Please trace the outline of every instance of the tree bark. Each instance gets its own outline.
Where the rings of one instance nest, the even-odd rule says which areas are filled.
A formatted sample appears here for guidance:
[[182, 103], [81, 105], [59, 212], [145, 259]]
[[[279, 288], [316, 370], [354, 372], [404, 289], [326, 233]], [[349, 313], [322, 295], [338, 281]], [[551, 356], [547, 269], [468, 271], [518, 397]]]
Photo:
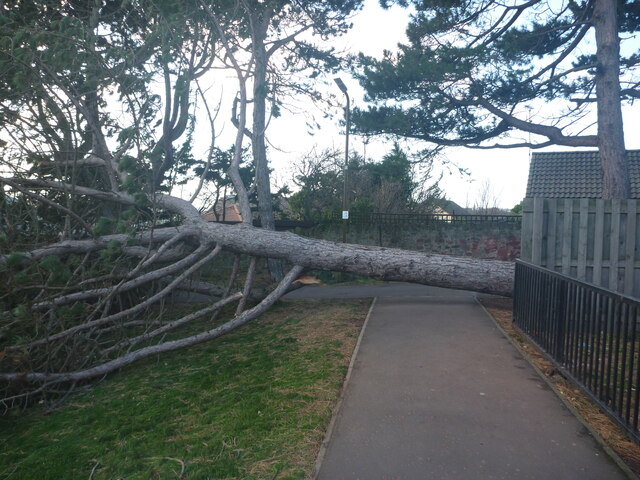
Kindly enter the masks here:
[[505, 261], [458, 257], [379, 247], [344, 244], [302, 237], [289, 232], [279, 232], [269, 231], [245, 225], [229, 225], [209, 223], [203, 226], [205, 235], [230, 250], [251, 255], [281, 259], [306, 268], [346, 272], [384, 280], [413, 282], [448, 288], [460, 289], [507, 296], [511, 296], [513, 291], [514, 263]]
[[603, 172], [603, 198], [629, 198], [629, 183], [628, 166], [624, 138], [623, 124], [620, 100], [620, 80], [619, 41], [617, 19], [617, 0], [596, 0], [592, 21], [595, 31], [597, 51], [596, 89], [598, 126], [598, 144], [601, 164]]
[[[267, 161], [265, 137], [266, 125], [266, 99], [268, 90], [267, 77], [267, 70], [269, 58], [265, 45], [267, 30], [270, 20], [267, 6], [261, 14], [248, 12], [252, 17], [252, 44], [255, 62], [253, 93], [252, 151], [254, 160], [256, 189], [261, 227], [268, 230], [275, 230], [275, 220], [273, 212], [273, 202], [271, 197], [269, 167]], [[280, 281], [284, 274], [281, 262], [270, 258], [268, 262], [271, 276], [273, 281]]]

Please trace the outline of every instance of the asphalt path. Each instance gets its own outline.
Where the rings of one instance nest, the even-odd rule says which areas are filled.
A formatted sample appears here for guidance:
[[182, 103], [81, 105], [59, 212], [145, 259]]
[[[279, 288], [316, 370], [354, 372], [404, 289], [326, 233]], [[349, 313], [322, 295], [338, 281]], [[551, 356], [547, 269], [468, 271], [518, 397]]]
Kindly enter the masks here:
[[611, 480], [629, 478], [606, 453], [581, 422], [577, 420], [496, 326], [472, 293], [417, 285], [387, 284], [381, 285], [342, 287], [305, 287], [288, 294], [286, 298], [377, 298], [362, 335], [337, 414], [319, 460], [316, 478], [320, 480], [482, 480], [486, 479]]
[[373, 298], [396, 297], [412, 297], [416, 296], [425, 297], [459, 297], [457, 296], [467, 297], [472, 293], [470, 292], [416, 284], [402, 283], [384, 283], [386, 284], [324, 286], [316, 285], [306, 286], [288, 293], [284, 298], [289, 299], [322, 298], [334, 298], [338, 299], [349, 298]]

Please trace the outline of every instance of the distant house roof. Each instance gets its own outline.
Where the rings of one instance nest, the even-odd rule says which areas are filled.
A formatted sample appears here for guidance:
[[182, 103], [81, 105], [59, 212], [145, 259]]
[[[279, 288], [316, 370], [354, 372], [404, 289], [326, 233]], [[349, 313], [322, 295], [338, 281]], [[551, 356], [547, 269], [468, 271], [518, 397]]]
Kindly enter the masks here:
[[[215, 213], [211, 210], [203, 214], [202, 217], [204, 220], [213, 222], [217, 221], [236, 222], [242, 222], [242, 217], [238, 205], [235, 203], [230, 202], [225, 205], [224, 212], [223, 211], [222, 201], [219, 201], [215, 206]], [[218, 217], [216, 219], [216, 212]]]
[[[225, 200], [219, 199], [213, 207], [213, 208], [201, 215], [204, 220], [212, 222], [220, 221], [231, 222], [242, 222], [243, 220], [239, 205], [236, 201], [234, 197], [230, 196]], [[291, 218], [293, 214], [292, 209], [287, 199], [281, 197], [277, 197], [273, 199], [274, 214], [276, 214], [276, 220], [280, 218]], [[260, 217], [256, 211], [252, 212], [254, 222]]]
[[468, 215], [470, 212], [456, 203], [450, 200], [443, 200], [436, 208], [435, 213], [455, 215]]
[[[537, 197], [554, 198], [602, 198], [602, 172], [598, 151], [566, 151], [562, 152], [533, 152], [531, 160], [526, 194], [527, 198]], [[640, 198], [640, 150], [630, 150], [628, 154], [630, 189], [630, 198]]]

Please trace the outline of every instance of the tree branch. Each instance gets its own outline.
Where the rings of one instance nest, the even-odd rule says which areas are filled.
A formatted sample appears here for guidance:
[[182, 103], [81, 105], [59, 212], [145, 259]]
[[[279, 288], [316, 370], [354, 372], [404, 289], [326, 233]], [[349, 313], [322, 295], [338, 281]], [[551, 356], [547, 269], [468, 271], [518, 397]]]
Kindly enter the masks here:
[[[142, 275], [136, 276], [141, 269], [142, 263], [135, 268], [131, 274], [127, 275], [121, 284], [99, 289], [85, 290], [56, 298], [52, 300], [38, 303], [31, 308], [36, 311], [80, 301], [86, 301], [103, 295], [107, 295], [111, 293], [122, 293], [139, 287], [140, 286], [162, 278], [190, 265], [195, 261], [207, 250], [208, 246], [205, 244], [200, 246], [196, 251], [178, 261], [160, 269]], [[126, 282], [126, 279], [136, 277], [132, 280]]]
[[129, 365], [137, 361], [151, 356], [176, 350], [210, 341], [252, 321], [274, 304], [287, 290], [291, 284], [300, 274], [304, 269], [299, 266], [295, 266], [286, 275], [274, 291], [255, 307], [244, 312], [230, 321], [214, 329], [181, 339], [143, 348], [97, 366], [82, 370], [64, 373], [31, 372], [25, 373], [0, 373], [0, 379], [11, 382], [15, 381], [26, 382], [53, 382], [57, 383], [85, 381], [102, 376]]
[[[77, 254], [98, 251], [106, 248], [112, 242], [116, 242], [123, 245], [132, 240], [135, 240], [142, 243], [151, 243], [168, 241], [179, 234], [183, 234], [187, 237], [196, 238], [200, 235], [199, 231], [193, 228], [187, 227], [176, 228], [172, 227], [170, 228], [157, 229], [150, 232], [143, 232], [133, 236], [125, 234], [118, 234], [102, 236], [94, 239], [78, 240], [67, 240], [49, 245], [29, 252], [21, 253], [27, 261], [36, 261], [51, 255], [65, 257], [72, 254]], [[0, 265], [5, 265], [9, 255], [4, 254], [0, 256]]]
[[93, 236], [93, 230], [91, 226], [87, 224], [85, 220], [77, 214], [71, 210], [49, 199], [27, 189], [22, 187], [12, 180], [5, 178], [0, 178], [0, 182], [4, 183], [26, 195], [36, 199], [44, 204], [61, 211], [65, 214], [72, 217], [84, 228], [86, 232]]
[[479, 99], [478, 104], [499, 118], [508, 125], [514, 128], [547, 137], [553, 144], [569, 146], [598, 146], [598, 141], [597, 136], [593, 135], [577, 136], [565, 136], [560, 128], [537, 124], [522, 120], [501, 110], [493, 105], [488, 101], [484, 99]]
[[10, 181], [18, 184], [56, 190], [78, 195], [86, 195], [98, 199], [126, 205], [135, 205], [135, 199], [130, 195], [125, 193], [113, 191], [103, 191], [58, 181], [36, 179], [18, 178], [6, 178], [0, 177], [0, 183], [9, 184]]
[[144, 341], [149, 340], [167, 332], [174, 330], [179, 327], [187, 324], [195, 320], [211, 313], [218, 312], [227, 305], [242, 298], [242, 293], [238, 292], [219, 301], [205, 308], [174, 321], [167, 323], [152, 331], [123, 341], [107, 349], [103, 353], [106, 355], [126, 347], [134, 346]]
[[[237, 132], [234, 147], [234, 157], [228, 171], [229, 176], [232, 181], [237, 194], [242, 218], [244, 222], [252, 222], [252, 217], [248, 193], [239, 172], [239, 168], [242, 157], [242, 148], [245, 132], [247, 115], [246, 111], [247, 103], [247, 98], [246, 77], [241, 68], [235, 56], [227, 35], [220, 23], [218, 17], [209, 6], [203, 0], [199, 0], [200, 4], [212, 21], [225, 46], [228, 57], [232, 63], [238, 81], [240, 98], [240, 113], [238, 116]], [[253, 62], [253, 53], [250, 62]]]
[[[163, 289], [159, 292], [146, 300], [128, 309], [122, 310], [114, 314], [104, 317], [72, 327], [56, 334], [50, 335], [42, 339], [34, 341], [27, 345], [10, 347], [11, 351], [24, 348], [31, 348], [52, 342], [68, 336], [75, 333], [108, 324], [137, 313], [143, 310], [169, 294], [186, 278], [216, 256], [222, 248], [218, 246], [209, 254], [194, 264]], [[195, 252], [188, 258], [191, 263], [208, 245], [203, 245], [199, 251]]]

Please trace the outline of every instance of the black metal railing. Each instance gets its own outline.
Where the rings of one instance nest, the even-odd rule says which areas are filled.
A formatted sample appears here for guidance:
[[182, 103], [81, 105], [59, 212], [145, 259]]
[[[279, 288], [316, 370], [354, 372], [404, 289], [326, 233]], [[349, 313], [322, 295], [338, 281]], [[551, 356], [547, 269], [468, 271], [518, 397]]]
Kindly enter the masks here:
[[518, 328], [543, 349], [560, 370], [574, 381], [618, 423], [640, 443], [640, 433], [638, 429], [640, 402], [640, 329], [638, 324], [640, 303], [637, 299], [594, 286], [534, 265], [518, 261], [516, 267], [513, 320]]
[[[351, 212], [348, 221], [353, 224], [372, 224], [395, 225], [401, 224], [408, 225], [418, 225], [434, 223], [521, 223], [522, 219], [521, 215], [483, 214], [464, 215], [448, 214], [414, 214], [410, 213], [404, 214], [380, 213], [357, 213]], [[342, 221], [342, 217], [340, 212], [332, 212], [324, 215], [323, 220]]]
[[[396, 226], [406, 225], [421, 226], [432, 224], [499, 224], [520, 225], [522, 221], [522, 215], [484, 214], [467, 214], [463, 215], [449, 214], [418, 214], [368, 213], [351, 212], [347, 221], [350, 225], [365, 226], [371, 225]], [[295, 228], [310, 228], [324, 222], [337, 223], [343, 224], [342, 212], [328, 212], [315, 219], [303, 221], [297, 220], [275, 220], [275, 226], [277, 230], [287, 230]], [[240, 221], [211, 220], [210, 221], [228, 224], [236, 224]], [[254, 226], [260, 226], [259, 220], [254, 220]]]

